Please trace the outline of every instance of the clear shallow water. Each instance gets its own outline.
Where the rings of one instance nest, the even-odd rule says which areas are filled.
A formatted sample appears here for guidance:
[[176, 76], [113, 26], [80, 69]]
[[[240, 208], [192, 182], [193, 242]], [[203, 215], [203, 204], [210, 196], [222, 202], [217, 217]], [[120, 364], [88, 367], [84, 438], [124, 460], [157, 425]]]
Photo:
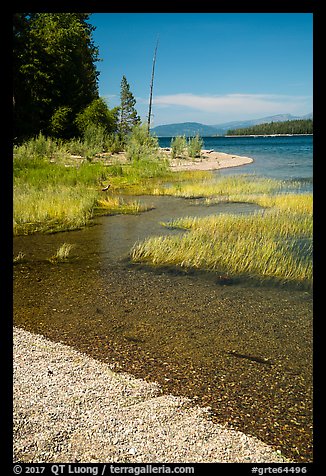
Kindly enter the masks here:
[[[124, 260], [133, 244], [151, 235], [177, 233], [160, 226], [159, 222], [186, 215], [204, 216], [214, 213], [253, 213], [258, 207], [248, 204], [222, 204], [212, 207], [194, 206], [191, 201], [173, 197], [141, 197], [156, 208], [139, 216], [110, 216], [97, 218], [95, 226], [67, 233], [14, 237], [14, 256], [21, 250], [25, 255], [25, 262], [14, 267], [14, 325], [70, 345], [98, 359], [115, 364], [116, 368], [159, 383], [165, 392], [189, 396], [197, 404], [211, 407], [215, 419], [255, 436], [272, 445], [294, 461], [310, 461], [312, 456], [312, 296], [305, 291], [282, 288], [247, 286], [245, 282], [226, 287], [215, 280], [204, 280], [201, 275], [174, 275], [167, 272], [157, 273], [126, 264]], [[255, 173], [275, 178], [312, 180], [312, 140], [309, 147], [290, 144], [287, 137], [284, 145], [274, 137], [270, 148], [266, 139], [259, 139], [260, 145], [251, 138], [206, 138], [205, 148], [252, 157], [256, 161], [252, 165], [222, 171], [217, 173]], [[75, 245], [67, 263], [56, 265], [46, 261], [64, 241]], [[301, 165], [288, 165], [294, 155]]]
[[[311, 184], [312, 189], [313, 167], [313, 136], [301, 136], [269, 137], [203, 137], [204, 148], [231, 154], [236, 155], [248, 156], [254, 159], [253, 163], [242, 167], [222, 170], [218, 173], [225, 174], [235, 174], [252, 173], [263, 176], [284, 180], [304, 180]], [[158, 139], [161, 147], [170, 147], [171, 137], [163, 137]]]
[[[113, 364], [117, 370], [129, 372], [138, 377], [158, 382], [165, 393], [189, 396], [197, 404], [211, 407], [214, 421], [224, 423], [261, 439], [294, 461], [307, 462], [312, 458], [312, 300], [310, 294], [302, 290], [277, 287], [247, 285], [245, 281], [226, 286], [212, 275], [208, 280], [198, 273], [184, 275], [166, 270], [156, 272], [145, 267], [131, 266], [125, 260], [132, 245], [138, 240], [153, 234], [169, 234], [178, 232], [161, 227], [159, 222], [174, 217], [189, 215], [204, 216], [211, 213], [254, 213], [257, 207], [251, 204], [221, 204], [210, 207], [192, 205], [192, 201], [173, 197], [143, 197], [156, 208], [137, 216], [126, 215], [98, 217], [94, 226], [82, 230], [45, 235], [39, 234], [14, 237], [14, 256], [22, 250], [26, 261], [14, 266], [14, 324], [32, 332], [44, 335], [52, 340], [65, 343], [100, 360]], [[58, 264], [49, 263], [48, 259], [64, 241], [75, 245], [67, 262]]]
[[214, 214], [226, 213], [237, 214], [247, 214], [254, 213], [262, 208], [257, 205], [248, 203], [223, 203], [212, 206], [198, 205], [195, 200], [174, 197], [146, 196], [134, 197], [154, 209], [137, 215], [119, 215], [98, 217], [94, 220], [95, 226], [85, 228], [81, 230], [51, 234], [38, 234], [14, 237], [14, 255], [23, 250], [28, 262], [45, 260], [54, 254], [57, 248], [65, 241], [76, 245], [71, 254], [77, 256], [78, 260], [82, 260], [99, 263], [104, 267], [109, 264], [117, 264], [127, 259], [130, 251], [135, 243], [154, 235], [168, 235], [181, 233], [181, 230], [172, 230], [163, 226], [159, 223], [187, 216], [202, 217]]

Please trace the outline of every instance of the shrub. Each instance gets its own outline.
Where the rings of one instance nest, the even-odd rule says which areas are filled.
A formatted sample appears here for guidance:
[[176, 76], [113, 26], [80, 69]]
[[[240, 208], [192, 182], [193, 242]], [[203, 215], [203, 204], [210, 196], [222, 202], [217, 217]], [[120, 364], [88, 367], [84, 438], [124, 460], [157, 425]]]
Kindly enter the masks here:
[[83, 136], [84, 142], [90, 149], [92, 148], [94, 149], [94, 153], [99, 152], [104, 152], [105, 145], [107, 138], [107, 134], [105, 130], [105, 127], [101, 125], [89, 124], [84, 131]]
[[126, 151], [126, 156], [128, 160], [134, 161], [138, 161], [142, 159], [148, 160], [149, 159], [157, 158], [159, 147], [158, 138], [149, 134], [147, 127], [148, 126], [144, 124], [139, 126], [135, 126], [127, 140]]
[[203, 141], [199, 135], [197, 134], [196, 136], [188, 139], [187, 148], [187, 150], [189, 157], [193, 158], [200, 157], [201, 152], [203, 145]]
[[45, 136], [40, 132], [39, 135], [31, 139], [18, 146], [15, 146], [13, 151], [14, 159], [19, 161], [30, 160], [28, 161], [34, 160], [38, 161], [39, 160], [52, 158], [54, 154], [58, 150], [58, 146], [55, 140]]
[[176, 157], [184, 155], [187, 145], [186, 137], [184, 136], [177, 136], [171, 139], [171, 147], [172, 151], [171, 153], [172, 159], [175, 159]]
[[107, 135], [105, 143], [105, 149], [112, 154], [120, 152], [124, 150], [124, 146], [125, 146], [124, 142], [120, 137], [118, 134], [114, 134], [110, 133], [112, 134]]
[[103, 126], [93, 124], [89, 124], [85, 129], [83, 133], [83, 138], [78, 138], [72, 139], [67, 143], [67, 147], [71, 154], [80, 156], [88, 158], [93, 157], [96, 153], [100, 153], [106, 150], [107, 146], [108, 134]]

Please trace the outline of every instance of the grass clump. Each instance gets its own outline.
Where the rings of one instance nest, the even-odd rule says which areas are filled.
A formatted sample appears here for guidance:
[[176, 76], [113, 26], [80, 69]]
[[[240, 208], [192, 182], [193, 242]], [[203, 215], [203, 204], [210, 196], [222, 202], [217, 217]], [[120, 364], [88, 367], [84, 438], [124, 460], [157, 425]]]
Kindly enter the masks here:
[[138, 201], [127, 201], [120, 197], [108, 197], [104, 199], [98, 199], [97, 202], [96, 213], [101, 215], [108, 214], [137, 214], [151, 209], [152, 208], [145, 205]]
[[162, 187], [159, 192], [163, 195], [168, 195], [186, 198], [207, 198], [209, 203], [216, 203], [219, 201], [234, 201], [235, 196], [239, 201], [243, 197], [245, 201], [248, 195], [259, 194], [268, 194], [278, 192], [288, 187], [283, 181], [272, 179], [247, 175], [229, 176], [219, 176], [213, 181], [212, 175], [208, 175], [201, 180], [192, 181], [188, 183], [182, 183], [182, 187], [179, 183], [172, 183], [170, 187]]
[[83, 188], [81, 189], [64, 186], [48, 186], [42, 190], [36, 187], [22, 186], [18, 187], [14, 186], [14, 235], [28, 234], [38, 232], [52, 232], [77, 229], [87, 225], [93, 216], [93, 210], [98, 196], [97, 192], [91, 189]]
[[14, 264], [18, 264], [24, 262], [25, 258], [25, 254], [21, 251], [19, 251], [19, 253], [13, 258], [13, 262]]
[[71, 251], [75, 245], [67, 243], [63, 243], [57, 250], [55, 254], [48, 260], [53, 263], [58, 263], [67, 261], [68, 258]]
[[170, 265], [191, 268], [203, 269], [234, 276], [245, 276], [262, 280], [271, 279], [280, 282], [291, 282], [310, 288], [312, 284], [312, 216], [310, 208], [311, 196], [305, 196], [297, 195], [297, 204], [294, 196], [291, 197], [290, 206], [286, 209], [282, 208], [287, 196], [276, 200], [276, 205], [267, 210], [250, 215], [241, 215], [223, 214], [202, 218], [183, 218], [164, 224], [168, 226], [188, 230], [188, 232], [177, 236], [153, 237], [135, 245], [131, 251], [131, 259], [136, 262], [143, 262], [155, 265]]

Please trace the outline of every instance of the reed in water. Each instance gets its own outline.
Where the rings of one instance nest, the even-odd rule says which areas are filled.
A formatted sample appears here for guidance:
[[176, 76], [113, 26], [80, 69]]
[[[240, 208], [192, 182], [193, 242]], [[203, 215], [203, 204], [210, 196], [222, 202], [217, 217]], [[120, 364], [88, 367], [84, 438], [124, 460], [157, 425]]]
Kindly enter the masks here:
[[182, 218], [163, 224], [167, 226], [187, 230], [187, 232], [176, 236], [152, 237], [135, 245], [131, 251], [131, 257], [134, 262], [143, 262], [155, 265], [171, 265], [186, 268], [204, 269], [233, 276], [247, 276], [265, 280], [270, 279], [279, 281], [296, 283], [309, 288], [312, 284], [312, 194], [290, 194], [263, 199], [264, 206], [269, 207], [252, 215], [242, 215], [222, 214], [201, 218]]

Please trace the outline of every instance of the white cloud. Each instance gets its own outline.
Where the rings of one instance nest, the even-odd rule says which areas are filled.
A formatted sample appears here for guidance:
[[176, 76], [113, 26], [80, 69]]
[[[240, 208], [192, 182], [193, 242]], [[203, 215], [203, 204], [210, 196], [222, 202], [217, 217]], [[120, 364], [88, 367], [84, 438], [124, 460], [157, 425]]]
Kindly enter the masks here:
[[282, 113], [303, 114], [301, 110], [310, 112], [309, 104], [312, 103], [311, 97], [303, 96], [278, 95], [272, 94], [248, 94], [238, 93], [222, 95], [197, 95], [190, 93], [178, 93], [180, 94], [164, 95], [154, 97], [153, 104], [158, 107], [178, 107], [189, 108], [206, 113], [215, 113], [219, 117], [240, 119], [241, 117], [248, 116], [256, 117]]

